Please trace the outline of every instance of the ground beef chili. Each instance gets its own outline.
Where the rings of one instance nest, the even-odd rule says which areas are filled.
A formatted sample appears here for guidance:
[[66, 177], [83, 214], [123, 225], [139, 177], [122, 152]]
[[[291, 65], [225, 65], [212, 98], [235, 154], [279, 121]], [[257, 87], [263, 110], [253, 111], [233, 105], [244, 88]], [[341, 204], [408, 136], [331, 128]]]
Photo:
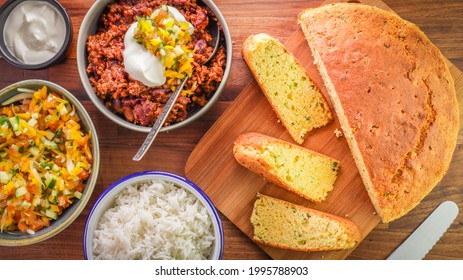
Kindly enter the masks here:
[[117, 0], [113, 3], [109, 4], [99, 20], [98, 27], [96, 34], [88, 37], [87, 45], [88, 55], [88, 63], [87, 72], [91, 84], [95, 92], [112, 111], [123, 116], [127, 121], [144, 126], [152, 126], [156, 120], [173, 91], [168, 85], [157, 87], [148, 87], [128, 75], [124, 69], [123, 59], [124, 41], [124, 35], [131, 24], [136, 21], [136, 17], [148, 16], [155, 10], [165, 4], [177, 8], [195, 28], [191, 43], [195, 48], [193, 67], [193, 73], [184, 88], [192, 93], [183, 93], [177, 100], [165, 124], [166, 126], [185, 120], [189, 113], [206, 104], [221, 82], [224, 72], [226, 60], [226, 51], [222, 39], [220, 48], [214, 58], [206, 64], [202, 65], [212, 53], [211, 36], [207, 28], [209, 19], [218, 20], [211, 17], [208, 8], [197, 4], [195, 0]]

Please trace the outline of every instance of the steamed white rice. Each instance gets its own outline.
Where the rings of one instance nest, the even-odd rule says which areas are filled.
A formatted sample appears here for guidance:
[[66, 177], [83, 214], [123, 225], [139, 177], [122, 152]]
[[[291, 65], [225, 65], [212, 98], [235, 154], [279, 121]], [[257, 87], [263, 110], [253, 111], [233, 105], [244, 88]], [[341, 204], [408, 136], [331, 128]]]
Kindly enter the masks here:
[[214, 239], [212, 222], [205, 207], [201, 203], [192, 193], [169, 182], [154, 180], [138, 185], [132, 185], [123, 190], [116, 198], [114, 206], [103, 214], [94, 233], [93, 244], [93, 255], [97, 259], [208, 259], [212, 251]]

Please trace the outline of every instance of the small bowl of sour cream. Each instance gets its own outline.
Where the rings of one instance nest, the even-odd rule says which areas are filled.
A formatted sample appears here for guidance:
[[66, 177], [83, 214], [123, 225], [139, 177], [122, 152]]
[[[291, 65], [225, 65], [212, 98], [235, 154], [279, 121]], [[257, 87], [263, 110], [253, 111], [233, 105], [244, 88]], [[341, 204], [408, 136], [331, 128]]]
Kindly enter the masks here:
[[0, 9], [0, 35], [2, 39], [0, 42], [0, 51], [4, 59], [14, 66], [26, 69], [41, 69], [60, 62], [65, 59], [70, 50], [72, 39], [72, 27], [70, 18], [63, 7], [56, 0], [42, 0], [38, 1], [26, 0], [20, 0], [16, 1], [7, 1]]

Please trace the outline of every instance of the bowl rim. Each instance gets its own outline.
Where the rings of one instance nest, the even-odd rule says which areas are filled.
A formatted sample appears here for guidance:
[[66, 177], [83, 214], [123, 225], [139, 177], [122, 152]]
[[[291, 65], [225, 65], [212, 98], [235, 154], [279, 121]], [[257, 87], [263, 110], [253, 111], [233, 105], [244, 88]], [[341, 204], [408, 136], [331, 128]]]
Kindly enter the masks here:
[[[45, 2], [49, 4], [55, 8], [58, 13], [62, 16], [65, 24], [65, 39], [62, 45], [58, 51], [53, 57], [46, 61], [38, 64], [30, 64], [24, 63], [18, 60], [8, 49], [6, 44], [4, 48], [3, 35], [4, 27], [4, 23], [2, 20], [0, 27], [0, 35], [2, 39], [0, 45], [0, 52], [5, 60], [12, 65], [23, 69], [32, 70], [42, 69], [47, 67], [58, 63], [65, 59], [71, 48], [73, 36], [73, 28], [71, 19], [65, 8], [56, 0], [32, 0], [34, 2]], [[7, 1], [0, 9], [0, 17], [5, 13], [9, 13], [5, 17], [5, 22], [9, 16], [10, 12], [20, 4], [27, 1], [31, 1], [31, 0], [18, 0], [14, 1]]]
[[[127, 121], [114, 113], [109, 109], [105, 105], [95, 92], [90, 84], [86, 70], [87, 66], [86, 47], [87, 38], [89, 34], [88, 30], [91, 28], [90, 24], [97, 10], [101, 9], [102, 4], [105, 7], [115, 0], [102, 0], [95, 1], [86, 14], [81, 24], [78, 35], [77, 44], [77, 54], [76, 58], [78, 71], [81, 82], [88, 96], [101, 113], [112, 121], [121, 126], [134, 131], [149, 133], [152, 127], [137, 125]], [[226, 55], [226, 64], [223, 77], [218, 88], [205, 105], [195, 112], [190, 115], [183, 121], [168, 126], [164, 126], [159, 130], [165, 132], [179, 128], [189, 124], [193, 122], [199, 118], [212, 107], [219, 98], [225, 87], [232, 67], [232, 47], [233, 47], [230, 30], [224, 17], [213, 1], [209, 0], [198, 0], [213, 11], [221, 25], [225, 39]]]
[[[215, 244], [220, 246], [218, 256], [218, 260], [222, 260], [224, 249], [224, 235], [222, 222], [217, 210], [212, 202], [202, 189], [192, 182], [185, 178], [169, 172], [157, 170], [146, 170], [127, 175], [117, 180], [102, 192], [92, 207], [86, 221], [83, 233], [83, 243], [84, 257], [86, 260], [93, 259], [93, 257], [89, 259], [90, 253], [92, 257], [94, 254], [87, 251], [87, 242], [91, 242], [91, 240], [87, 240], [89, 235], [90, 227], [90, 223], [93, 217], [93, 222], [97, 224], [100, 217], [95, 217], [93, 216], [102, 202], [109, 193], [126, 182], [136, 178], [151, 179], [158, 179], [165, 180], [165, 177], [183, 182], [193, 188], [198, 193], [195, 193], [187, 189], [191, 193], [199, 200], [198, 194], [206, 201], [207, 205], [202, 205], [211, 210], [213, 217], [211, 217], [212, 223], [217, 225], [217, 235], [215, 238], [219, 237], [219, 241]], [[114, 196], [114, 197], [121, 192], [124, 188], [128, 187], [128, 185], [121, 188]], [[183, 186], [177, 186], [183, 188]]]
[[[26, 236], [19, 239], [10, 239], [0, 238], [0, 246], [20, 246], [29, 245], [44, 241], [56, 235], [67, 228], [82, 213], [91, 197], [97, 181], [100, 165], [100, 156], [98, 136], [95, 128], [90, 116], [78, 99], [69, 91], [57, 84], [49, 81], [37, 79], [30, 79], [14, 83], [0, 90], [0, 96], [4, 95], [17, 88], [22, 87], [34, 87], [46, 85], [48, 89], [52, 89], [65, 97], [69, 102], [75, 106], [81, 120], [85, 119], [88, 126], [87, 129], [92, 132], [92, 153], [93, 157], [92, 168], [92, 172], [89, 179], [88, 179], [83, 192], [84, 196], [73, 205], [77, 205], [73, 212], [64, 220], [60, 220], [61, 216], [48, 227], [38, 231], [33, 235], [20, 235], [22, 236]], [[61, 222], [55, 226], [54, 224], [59, 221]]]

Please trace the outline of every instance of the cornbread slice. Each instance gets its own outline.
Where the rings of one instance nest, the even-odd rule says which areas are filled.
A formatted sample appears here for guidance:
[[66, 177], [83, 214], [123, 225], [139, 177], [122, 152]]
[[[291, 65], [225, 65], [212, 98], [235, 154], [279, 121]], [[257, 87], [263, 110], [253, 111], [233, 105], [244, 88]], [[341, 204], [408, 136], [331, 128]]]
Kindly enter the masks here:
[[359, 4], [339, 3], [303, 11], [299, 16], [299, 22], [308, 42], [317, 65], [325, 84], [362, 179], [377, 212], [385, 223], [392, 221], [404, 215], [416, 206], [434, 187], [443, 177], [449, 167], [456, 144], [459, 127], [459, 111], [453, 79], [441, 53], [418, 27], [394, 14], [375, 7]]
[[340, 163], [336, 160], [293, 144], [268, 136], [253, 132], [240, 135], [234, 143], [234, 155], [237, 162], [252, 171], [262, 176], [267, 180], [279, 186], [295, 193], [305, 198], [315, 202], [320, 202], [324, 200], [329, 192], [333, 189], [333, 185], [337, 177], [337, 171]]
[[268, 196], [258, 194], [252, 213], [251, 220], [254, 230], [254, 234], [253, 239], [257, 242], [276, 247], [308, 252], [313, 251], [321, 251], [350, 249], [360, 242], [360, 232], [358, 228], [354, 223], [347, 219], [294, 204]]
[[315, 128], [322, 127], [332, 120], [332, 114], [330, 108], [323, 95], [307, 74], [304, 69], [292, 54], [291, 55], [278, 40], [266, 34], [258, 34], [248, 37], [244, 42], [242, 51], [244, 59], [252, 72], [261, 88], [277, 115], [292, 137], [297, 143], [302, 144], [307, 133]]

